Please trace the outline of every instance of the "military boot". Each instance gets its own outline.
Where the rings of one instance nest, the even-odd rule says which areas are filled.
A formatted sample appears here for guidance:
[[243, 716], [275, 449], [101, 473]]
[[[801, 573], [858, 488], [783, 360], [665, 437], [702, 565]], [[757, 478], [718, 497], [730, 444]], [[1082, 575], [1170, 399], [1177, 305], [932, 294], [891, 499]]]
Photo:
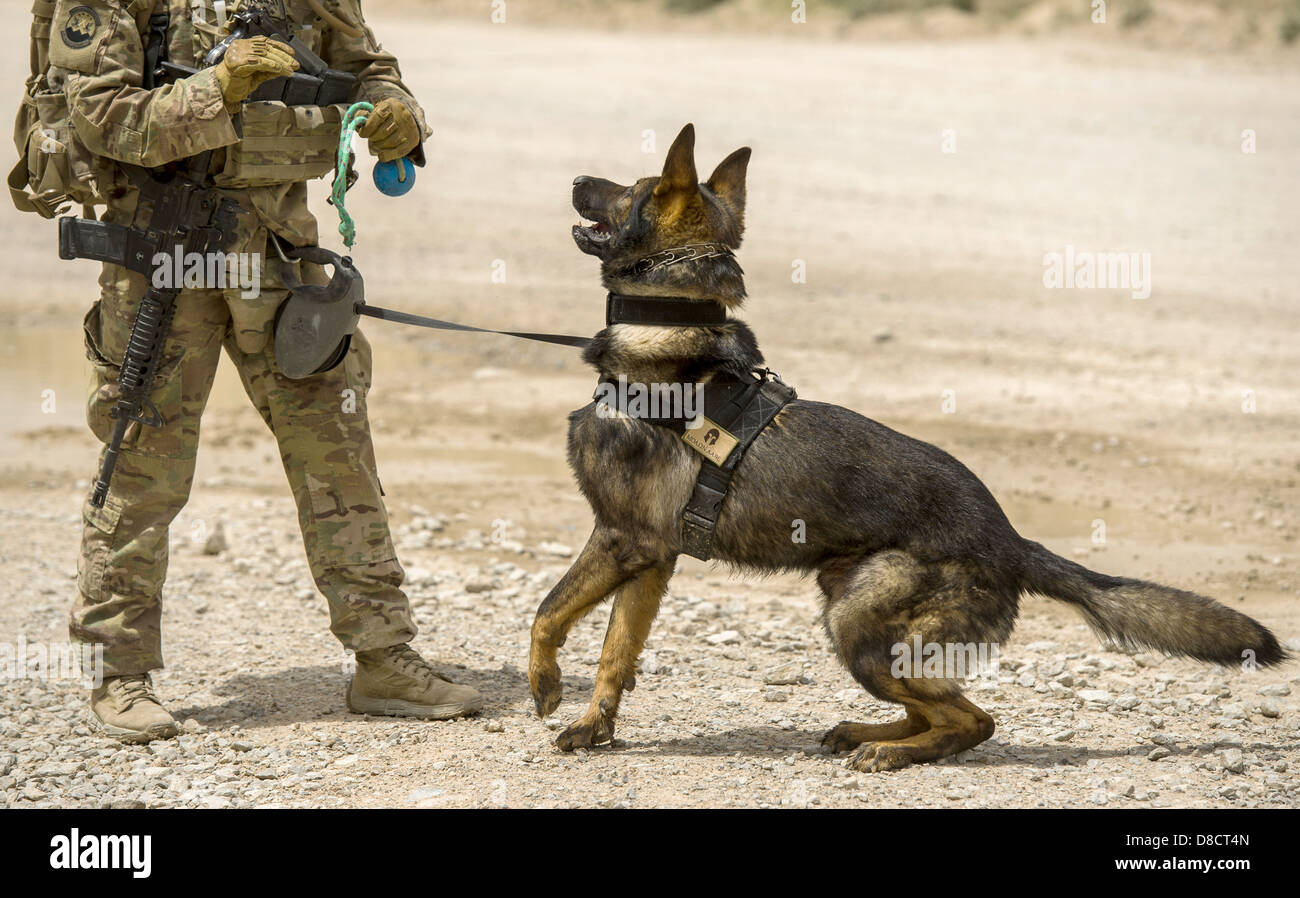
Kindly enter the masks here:
[[107, 678], [101, 685], [92, 691], [90, 703], [90, 723], [94, 728], [120, 741], [130, 743], [144, 743], [176, 736], [179, 730], [177, 723], [165, 709], [154, 694], [150, 674], [142, 673]]
[[410, 717], [443, 720], [474, 714], [482, 708], [482, 695], [474, 688], [455, 683], [431, 666], [407, 644], [356, 653], [356, 670], [347, 691], [346, 701], [349, 711], [370, 715]]

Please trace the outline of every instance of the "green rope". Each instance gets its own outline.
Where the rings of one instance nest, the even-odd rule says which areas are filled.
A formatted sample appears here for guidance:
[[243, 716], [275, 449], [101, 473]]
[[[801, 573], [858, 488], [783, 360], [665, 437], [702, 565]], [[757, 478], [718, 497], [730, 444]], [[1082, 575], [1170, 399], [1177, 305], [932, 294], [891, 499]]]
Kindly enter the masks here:
[[371, 103], [360, 101], [351, 105], [343, 115], [335, 176], [332, 187], [331, 202], [336, 207], [340, 220], [339, 231], [348, 249], [352, 248], [356, 235], [355, 224], [345, 205], [345, 195], [348, 185], [348, 172], [351, 161], [351, 147], [352, 137], [356, 130], [365, 124], [367, 117], [364, 113], [370, 113], [374, 108]]

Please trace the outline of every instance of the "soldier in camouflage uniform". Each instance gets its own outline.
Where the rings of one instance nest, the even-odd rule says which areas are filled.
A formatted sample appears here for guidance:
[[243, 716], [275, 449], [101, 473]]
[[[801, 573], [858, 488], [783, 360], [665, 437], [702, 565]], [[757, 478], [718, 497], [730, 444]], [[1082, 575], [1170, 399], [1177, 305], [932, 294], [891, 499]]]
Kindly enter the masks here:
[[[355, 712], [445, 719], [478, 711], [480, 694], [439, 674], [407, 645], [416, 633], [390, 534], [367, 420], [366, 397], [371, 375], [371, 347], [358, 331], [341, 365], [303, 380], [290, 380], [278, 371], [270, 338], [274, 314], [287, 292], [268, 263], [257, 297], [245, 298], [237, 280], [182, 292], [151, 399], [164, 419], [160, 429], [131, 425], [104, 508], [85, 505], [77, 600], [71, 614], [72, 639], [104, 645], [105, 682], [91, 694], [91, 722], [114, 737], [133, 742], [172, 736], [178, 727], [153, 693], [149, 672], [161, 666], [161, 595], [168, 559], [168, 527], [190, 494], [203, 410], [223, 348], [236, 366], [247, 394], [276, 438], [294, 497], [314, 581], [329, 603], [332, 631], [358, 660], [346, 703]], [[104, 165], [100, 178], [108, 181], [106, 220], [131, 224], [137, 193], [114, 163], [153, 167], [213, 150], [213, 180], [242, 206], [236, 236], [225, 251], [276, 258], [267, 242], [270, 231], [298, 246], [318, 242], [305, 182], [331, 170], [343, 107], [287, 106], [277, 102], [242, 103], [262, 82], [289, 74], [297, 65], [288, 46], [262, 37], [234, 41], [220, 64], [165, 86], [142, 88], [149, 14], [168, 9], [167, 55], [171, 61], [196, 67], [222, 35], [211, 0], [59, 0], [50, 41], [51, 83], [63, 88], [75, 134]], [[285, 6], [303, 41], [331, 66], [358, 76], [357, 98], [377, 104], [361, 133], [382, 161], [419, 153], [428, 131], [421, 109], [401, 80], [396, 60], [380, 46], [362, 17], [359, 0], [287, 0]], [[105, 263], [100, 279], [101, 295], [85, 318], [86, 347], [94, 368], [87, 419], [98, 440], [109, 440], [119, 369], [145, 279], [121, 266]]]

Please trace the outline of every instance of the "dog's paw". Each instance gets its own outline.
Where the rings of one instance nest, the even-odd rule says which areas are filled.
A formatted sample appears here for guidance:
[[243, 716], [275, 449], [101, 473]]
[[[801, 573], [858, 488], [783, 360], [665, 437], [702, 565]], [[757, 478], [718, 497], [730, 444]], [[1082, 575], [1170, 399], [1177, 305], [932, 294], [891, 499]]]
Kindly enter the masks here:
[[903, 769], [913, 764], [913, 759], [907, 747], [885, 743], [863, 743], [848, 761], [848, 766], [863, 772], [882, 772]]
[[545, 718], [555, 711], [561, 701], [563, 693], [560, 668], [552, 661], [549, 665], [540, 665], [530, 668], [529, 679], [531, 692], [533, 696], [537, 713], [540, 718]]
[[614, 717], [608, 713], [602, 701], [602, 707], [594, 712], [590, 712], [563, 731], [556, 740], [557, 747], [563, 751], [570, 752], [580, 748], [589, 748], [613, 741], [614, 725]]
[[859, 746], [863, 741], [858, 732], [862, 725], [849, 721], [843, 721], [826, 732], [821, 741], [821, 745], [832, 754], [837, 754], [849, 751]]

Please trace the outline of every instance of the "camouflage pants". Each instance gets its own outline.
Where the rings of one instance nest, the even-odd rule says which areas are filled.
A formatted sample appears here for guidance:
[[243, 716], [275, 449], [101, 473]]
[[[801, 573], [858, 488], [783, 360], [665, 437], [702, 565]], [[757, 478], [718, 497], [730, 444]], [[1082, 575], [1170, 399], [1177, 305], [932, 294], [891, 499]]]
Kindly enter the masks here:
[[[312, 576], [329, 603], [332, 631], [347, 648], [358, 651], [408, 642], [417, 632], [401, 586], [404, 574], [395, 557], [374, 458], [365, 405], [371, 370], [370, 346], [358, 331], [344, 362], [328, 372], [295, 382], [278, 373], [270, 340], [256, 352], [244, 353], [237, 342], [227, 298], [221, 289], [185, 290], [178, 298], [171, 332], [151, 397], [164, 421], [162, 428], [132, 426], [119, 459], [108, 499], [102, 510], [85, 504], [79, 571], [79, 597], [71, 613], [70, 632], [74, 641], [104, 644], [105, 677], [161, 668], [161, 594], [168, 562], [168, 526], [188, 499], [194, 472], [200, 420], [223, 348], [236, 366], [246, 392], [275, 437], [295, 500]], [[108, 264], [100, 278], [101, 298], [85, 317], [86, 348], [94, 369], [88, 404], [88, 424], [101, 443], [110, 439], [118, 370], [145, 278]], [[283, 295], [261, 297], [271, 303]]]

